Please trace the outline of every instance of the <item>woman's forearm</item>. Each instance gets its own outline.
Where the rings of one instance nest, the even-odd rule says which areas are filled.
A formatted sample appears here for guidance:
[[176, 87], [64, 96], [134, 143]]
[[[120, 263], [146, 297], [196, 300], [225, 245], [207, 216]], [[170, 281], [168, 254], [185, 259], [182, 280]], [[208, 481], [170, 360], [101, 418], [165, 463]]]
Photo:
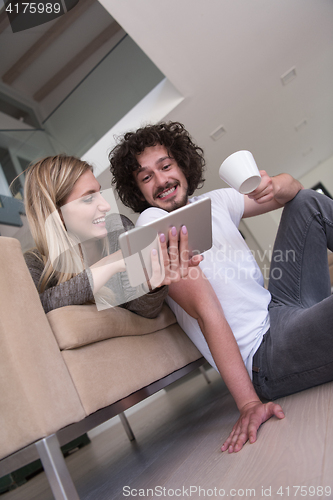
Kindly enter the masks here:
[[93, 265], [89, 268], [93, 279], [93, 293], [97, 293], [101, 287], [105, 285], [114, 274], [121, 272], [125, 270], [125, 265], [121, 251], [118, 251], [105, 257]]

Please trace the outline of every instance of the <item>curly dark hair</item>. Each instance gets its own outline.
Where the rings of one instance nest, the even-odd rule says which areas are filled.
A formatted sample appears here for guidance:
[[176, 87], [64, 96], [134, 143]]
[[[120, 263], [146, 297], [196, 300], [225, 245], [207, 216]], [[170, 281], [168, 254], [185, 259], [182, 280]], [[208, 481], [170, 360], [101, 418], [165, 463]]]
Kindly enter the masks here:
[[204, 182], [203, 173], [205, 165], [205, 161], [203, 155], [203, 149], [195, 145], [185, 127], [179, 122], [164, 122], [154, 125], [149, 125], [134, 132], [129, 132], [119, 139], [120, 141], [109, 154], [110, 170], [113, 176], [112, 185], [114, 185], [121, 201], [127, 206], [136, 212], [141, 212], [150, 206], [143, 198], [138, 187], [133, 174], [140, 166], [136, 157], [143, 152], [146, 148], [160, 144], [166, 148], [169, 156], [175, 159], [184, 174], [188, 184], [188, 195], [191, 196], [197, 187], [202, 187]]

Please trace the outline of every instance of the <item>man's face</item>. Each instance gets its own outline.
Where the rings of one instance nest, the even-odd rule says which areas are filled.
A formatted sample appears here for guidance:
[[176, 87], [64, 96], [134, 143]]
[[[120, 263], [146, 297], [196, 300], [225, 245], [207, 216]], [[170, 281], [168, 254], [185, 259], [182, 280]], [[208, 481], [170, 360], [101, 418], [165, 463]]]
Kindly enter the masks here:
[[159, 144], [147, 148], [139, 155], [137, 155], [137, 160], [140, 166], [134, 173], [137, 184], [144, 198], [150, 206], [158, 207], [170, 212], [187, 204], [188, 202], [188, 183], [182, 171], [174, 159], [169, 156], [165, 146]]

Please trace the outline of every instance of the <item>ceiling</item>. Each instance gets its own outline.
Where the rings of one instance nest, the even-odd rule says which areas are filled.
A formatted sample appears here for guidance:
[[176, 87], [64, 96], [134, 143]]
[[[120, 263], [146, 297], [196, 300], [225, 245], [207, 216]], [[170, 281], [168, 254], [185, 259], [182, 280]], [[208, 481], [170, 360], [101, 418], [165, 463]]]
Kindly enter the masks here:
[[[239, 149], [249, 149], [254, 155], [260, 168], [265, 169], [273, 175], [286, 170], [298, 178], [333, 154], [333, 0], [206, 0], [168, 0], [167, 4], [159, 0], [101, 0], [80, 0], [77, 6], [60, 18], [32, 29], [13, 34], [3, 8], [0, 14], [0, 89], [32, 106], [40, 120], [44, 119], [68, 94], [109, 50], [127, 32], [185, 98], [166, 118], [183, 122], [199, 144], [204, 148], [208, 166], [206, 187], [215, 187], [218, 166], [226, 156]], [[213, 140], [210, 135], [220, 127], [224, 129], [219, 139]], [[292, 78], [284, 85], [281, 77], [291, 71]]]
[[[160, 0], [100, 0], [104, 6], [171, 82], [185, 97], [181, 104], [170, 113], [167, 118], [183, 122], [200, 146], [204, 148], [208, 166], [205, 190], [213, 189], [221, 182], [217, 174], [219, 165], [230, 153], [245, 148], [252, 152], [260, 168], [273, 175], [286, 171], [299, 178], [305, 173], [333, 155], [333, 2], [329, 0], [171, 0], [167, 2]], [[221, 126], [226, 130], [217, 141], [209, 136]], [[285, 85], [281, 79], [285, 74], [288, 79]]]
[[31, 107], [41, 122], [55, 109], [125, 34], [121, 28], [97, 0], [79, 0], [78, 4], [64, 15], [54, 20], [33, 28], [14, 33], [12, 31], [5, 11], [3, 6], [0, 15], [0, 89], [5, 95], [15, 99]]

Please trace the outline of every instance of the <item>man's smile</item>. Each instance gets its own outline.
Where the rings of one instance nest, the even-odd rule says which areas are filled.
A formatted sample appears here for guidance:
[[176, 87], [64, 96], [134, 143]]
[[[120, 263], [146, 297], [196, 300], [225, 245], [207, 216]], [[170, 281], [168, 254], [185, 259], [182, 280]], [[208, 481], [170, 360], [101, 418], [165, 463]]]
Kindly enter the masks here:
[[165, 199], [174, 195], [175, 193], [176, 195], [176, 190], [178, 186], [177, 183], [175, 186], [169, 187], [155, 196], [156, 197], [154, 198]]

